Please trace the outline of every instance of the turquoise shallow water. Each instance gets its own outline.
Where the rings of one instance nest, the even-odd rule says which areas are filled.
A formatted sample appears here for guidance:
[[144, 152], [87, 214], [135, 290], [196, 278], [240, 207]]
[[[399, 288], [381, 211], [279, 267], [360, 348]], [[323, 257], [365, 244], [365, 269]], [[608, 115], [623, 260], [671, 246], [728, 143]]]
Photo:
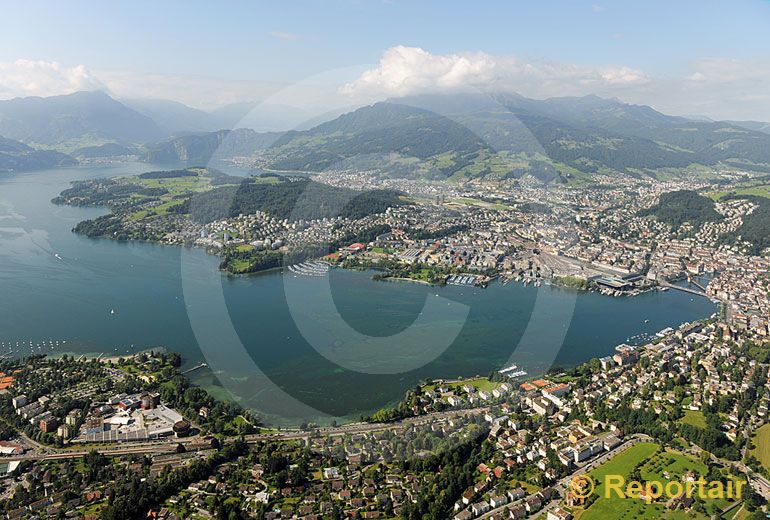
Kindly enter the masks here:
[[[533, 374], [547, 369], [554, 363], [565, 367], [612, 352], [617, 343], [642, 341], [638, 334], [652, 334], [666, 327], [707, 316], [717, 310], [711, 301], [675, 291], [649, 293], [633, 298], [609, 298], [594, 293], [580, 294], [545, 286], [539, 288], [494, 284], [486, 289], [463, 287], [430, 287], [409, 283], [371, 281], [371, 273], [332, 270], [328, 278], [299, 277], [277, 272], [233, 279], [216, 272], [217, 259], [201, 251], [145, 244], [85, 239], [69, 231], [78, 221], [104, 213], [103, 209], [53, 206], [49, 201], [75, 179], [141, 172], [150, 168], [147, 164], [112, 167], [81, 167], [0, 177], [0, 340], [16, 351], [15, 342], [68, 341], [56, 351], [116, 354], [162, 345], [183, 355], [186, 369], [207, 361], [212, 369], [191, 372], [192, 379], [213, 389], [223, 385], [245, 404], [276, 417], [303, 418], [324, 414], [353, 417], [399, 399], [404, 391], [425, 378], [467, 376], [490, 373], [513, 361]], [[320, 297], [329, 290], [330, 300]]]

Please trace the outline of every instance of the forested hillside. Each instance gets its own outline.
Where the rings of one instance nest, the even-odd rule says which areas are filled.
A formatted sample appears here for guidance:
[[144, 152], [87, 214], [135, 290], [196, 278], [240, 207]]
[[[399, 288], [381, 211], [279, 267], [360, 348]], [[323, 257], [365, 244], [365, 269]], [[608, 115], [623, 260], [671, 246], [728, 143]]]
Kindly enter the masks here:
[[392, 190], [372, 190], [361, 192], [334, 187], [308, 180], [279, 182], [275, 184], [259, 183], [247, 180], [238, 186], [226, 186], [196, 195], [190, 205], [192, 215], [198, 222], [209, 222], [242, 214], [252, 214], [258, 211], [264, 211], [277, 218], [295, 220], [310, 220], [339, 216], [356, 219], [372, 214], [381, 212], [390, 207], [401, 205], [400, 193]]
[[13, 140], [0, 137], [0, 172], [7, 172], [24, 171], [74, 165], [78, 162], [70, 156], [55, 151], [35, 149], [20, 142]]
[[650, 208], [639, 212], [639, 216], [652, 216], [660, 221], [671, 225], [672, 229], [677, 229], [687, 222], [697, 227], [706, 222], [712, 222], [722, 220], [722, 215], [716, 211], [712, 200], [695, 192], [687, 190], [681, 190], [661, 194], [658, 203]]

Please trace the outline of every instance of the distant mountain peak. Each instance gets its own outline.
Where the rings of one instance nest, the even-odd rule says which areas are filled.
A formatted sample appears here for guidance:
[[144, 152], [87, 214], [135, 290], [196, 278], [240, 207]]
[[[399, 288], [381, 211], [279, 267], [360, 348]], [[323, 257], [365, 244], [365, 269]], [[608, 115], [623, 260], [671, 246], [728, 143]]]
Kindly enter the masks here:
[[72, 94], [42, 98], [18, 98], [0, 102], [0, 134], [21, 141], [52, 145], [85, 138], [132, 143], [144, 142], [159, 139], [163, 134], [153, 120], [127, 107], [100, 90], [76, 92]]

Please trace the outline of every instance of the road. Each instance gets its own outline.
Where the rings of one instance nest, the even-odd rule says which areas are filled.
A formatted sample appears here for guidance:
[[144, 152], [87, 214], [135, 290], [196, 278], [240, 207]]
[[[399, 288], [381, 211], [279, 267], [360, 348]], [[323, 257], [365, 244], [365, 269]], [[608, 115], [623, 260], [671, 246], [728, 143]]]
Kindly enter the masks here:
[[[711, 461], [729, 467], [733, 466], [744, 473], [753, 490], [763, 496], [766, 500], [770, 500], [770, 481], [761, 475], [759, 475], [741, 461], [732, 461], [720, 458], [710, 453], [709, 453]], [[703, 451], [703, 450], [696, 446], [694, 446], [694, 451], [699, 454]]]
[[[354, 434], [370, 433], [400, 429], [415, 425], [423, 424], [438, 420], [487, 413], [488, 407], [477, 408], [439, 412], [388, 423], [357, 423], [344, 425], [336, 427], [327, 427], [305, 431], [297, 430], [284, 430], [269, 434], [256, 434], [243, 436], [247, 443], [252, 444], [265, 441], [297, 440], [308, 439], [316, 435], [336, 437]], [[39, 445], [42, 453], [32, 453], [10, 458], [7, 460], [58, 460], [82, 457], [95, 448], [100, 454], [112, 456], [135, 454], [153, 454], [170, 453], [175, 451], [177, 444], [194, 445], [201, 442], [200, 438], [189, 438], [135, 443], [118, 443], [105, 447], [89, 447], [85, 444], [83, 449], [58, 449]]]

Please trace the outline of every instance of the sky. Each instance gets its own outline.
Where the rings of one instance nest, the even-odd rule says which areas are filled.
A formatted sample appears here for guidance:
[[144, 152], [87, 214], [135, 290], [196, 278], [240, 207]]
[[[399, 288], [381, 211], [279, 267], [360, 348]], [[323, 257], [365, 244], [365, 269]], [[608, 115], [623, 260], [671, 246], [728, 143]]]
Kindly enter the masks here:
[[227, 2], [169, 1], [158, 2], [34, 1], [4, 1], [0, 21], [0, 98], [62, 94], [80, 90], [104, 89], [117, 98], [165, 98], [207, 110], [243, 100], [316, 111], [356, 105], [407, 94], [450, 91], [508, 91], [534, 97], [595, 94], [652, 106], [667, 113], [723, 119], [770, 120], [770, 2], [766, 0], [704, 1], [536, 1], [453, 1], [359, 0]]

